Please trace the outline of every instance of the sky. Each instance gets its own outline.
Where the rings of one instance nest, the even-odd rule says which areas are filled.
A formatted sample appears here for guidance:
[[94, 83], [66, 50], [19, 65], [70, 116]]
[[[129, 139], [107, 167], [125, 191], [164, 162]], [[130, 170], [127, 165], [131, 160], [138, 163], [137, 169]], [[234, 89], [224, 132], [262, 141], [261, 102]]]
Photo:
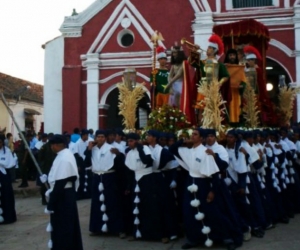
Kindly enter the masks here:
[[0, 72], [35, 83], [44, 84], [44, 50], [41, 46], [61, 34], [59, 30], [65, 16], [70, 16], [75, 7], [77, 13], [81, 12], [91, 5], [96, 0], [0, 0]]

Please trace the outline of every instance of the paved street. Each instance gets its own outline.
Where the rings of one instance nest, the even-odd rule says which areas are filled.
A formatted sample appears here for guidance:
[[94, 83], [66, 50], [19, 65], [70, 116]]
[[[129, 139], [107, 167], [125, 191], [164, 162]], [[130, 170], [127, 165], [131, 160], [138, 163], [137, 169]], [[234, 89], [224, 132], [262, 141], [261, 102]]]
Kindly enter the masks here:
[[[25, 198], [22, 192], [18, 192], [16, 196], [16, 206], [18, 221], [13, 224], [0, 226], [0, 250], [8, 250], [36, 250], [47, 249], [47, 244], [49, 236], [45, 229], [50, 217], [43, 212], [44, 208], [41, 204], [40, 198], [31, 192], [31, 196]], [[183, 239], [167, 244], [163, 244], [159, 242], [148, 242], [138, 241], [130, 242], [126, 240], [122, 240], [116, 237], [90, 237], [88, 230], [90, 204], [90, 200], [82, 200], [77, 202], [80, 213], [81, 230], [83, 239], [84, 250], [93, 250], [145, 250], [179, 250], [184, 241]], [[239, 250], [300, 250], [300, 215], [297, 215], [288, 225], [282, 224], [278, 224], [276, 228], [266, 232], [265, 238], [261, 239], [253, 238], [250, 242], [246, 242]], [[217, 250], [225, 248], [215, 246], [211, 249]], [[200, 247], [197, 249], [205, 249], [205, 247]]]

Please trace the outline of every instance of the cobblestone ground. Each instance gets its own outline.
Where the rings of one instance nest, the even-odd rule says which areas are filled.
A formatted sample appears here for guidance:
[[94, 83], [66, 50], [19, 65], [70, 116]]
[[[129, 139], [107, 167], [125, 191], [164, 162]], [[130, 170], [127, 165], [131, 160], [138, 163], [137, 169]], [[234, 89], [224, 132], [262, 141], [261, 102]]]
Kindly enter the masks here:
[[[24, 192], [19, 191], [16, 195], [16, 206], [18, 221], [13, 224], [0, 226], [0, 250], [38, 250], [47, 249], [47, 244], [49, 236], [45, 229], [50, 217], [43, 212], [44, 208], [41, 204], [40, 198], [36, 195], [32, 196], [33, 191], [27, 191], [24, 198]], [[184, 238], [168, 244], [163, 244], [159, 242], [152, 242], [138, 241], [130, 242], [126, 239], [122, 240], [116, 237], [105, 236], [97, 237], [90, 237], [88, 230], [90, 207], [90, 200], [80, 200], [78, 204], [83, 242], [85, 250], [142, 250], [178, 250], [184, 242]], [[252, 238], [249, 242], [244, 243], [244, 245], [238, 249], [245, 250], [300, 250], [300, 215], [298, 215], [287, 224], [278, 224], [275, 229], [268, 231], [263, 239]], [[215, 250], [220, 250], [225, 248], [219, 246], [215, 246], [211, 248]], [[205, 249], [205, 247], [199, 247], [196, 249]]]

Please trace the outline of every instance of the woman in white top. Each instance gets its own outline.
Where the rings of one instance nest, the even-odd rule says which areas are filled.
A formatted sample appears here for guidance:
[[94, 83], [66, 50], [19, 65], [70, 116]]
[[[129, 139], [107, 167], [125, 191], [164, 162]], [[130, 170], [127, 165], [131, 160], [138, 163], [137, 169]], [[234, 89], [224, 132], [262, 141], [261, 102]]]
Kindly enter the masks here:
[[5, 136], [0, 136], [0, 225], [3, 224], [7, 224], [12, 223], [16, 221], [15, 203], [14, 196], [11, 181], [11, 176], [7, 173], [6, 169], [8, 169], [15, 165], [15, 162], [12, 154], [9, 148], [4, 145]]

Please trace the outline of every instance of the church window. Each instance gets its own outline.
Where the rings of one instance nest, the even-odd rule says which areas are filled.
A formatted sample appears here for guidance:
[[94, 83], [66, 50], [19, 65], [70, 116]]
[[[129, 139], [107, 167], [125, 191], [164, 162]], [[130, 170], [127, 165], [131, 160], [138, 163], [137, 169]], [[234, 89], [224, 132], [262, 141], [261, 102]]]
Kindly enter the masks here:
[[120, 31], [117, 38], [118, 42], [118, 44], [122, 47], [130, 47], [134, 42], [134, 35], [132, 31], [128, 29], [123, 29], [125, 30]]
[[233, 0], [232, 3], [232, 7], [235, 8], [245, 8], [258, 7], [269, 6], [273, 6], [273, 0]]

